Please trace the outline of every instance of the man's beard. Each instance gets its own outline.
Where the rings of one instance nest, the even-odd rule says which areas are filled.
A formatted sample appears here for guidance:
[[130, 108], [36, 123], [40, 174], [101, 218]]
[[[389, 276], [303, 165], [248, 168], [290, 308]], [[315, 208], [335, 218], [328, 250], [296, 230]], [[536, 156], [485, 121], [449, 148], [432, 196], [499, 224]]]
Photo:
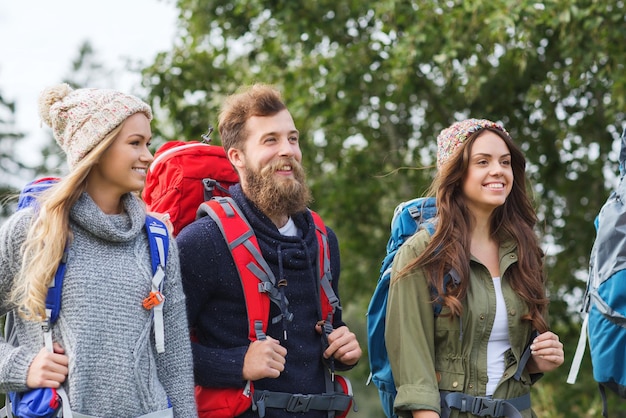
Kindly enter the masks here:
[[[306, 176], [302, 165], [293, 158], [281, 158], [264, 167], [259, 171], [245, 170], [245, 177], [247, 188], [247, 195], [264, 214], [271, 218], [277, 216], [290, 216], [304, 211], [312, 201], [312, 196], [306, 181]], [[293, 177], [278, 178], [275, 173], [286, 165], [291, 165]]]

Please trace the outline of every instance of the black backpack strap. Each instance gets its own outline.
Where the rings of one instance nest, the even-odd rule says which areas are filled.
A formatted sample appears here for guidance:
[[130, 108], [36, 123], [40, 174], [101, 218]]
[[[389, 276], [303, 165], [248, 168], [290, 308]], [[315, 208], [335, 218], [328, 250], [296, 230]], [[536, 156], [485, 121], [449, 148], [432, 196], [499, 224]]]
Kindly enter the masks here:
[[520, 411], [528, 409], [531, 407], [530, 393], [515, 398], [507, 399], [494, 399], [490, 397], [481, 397], [469, 395], [461, 392], [456, 392], [440, 391], [441, 403], [441, 418], [448, 418], [450, 414], [450, 409], [454, 409], [458, 410], [462, 413], [469, 413], [476, 416], [497, 418], [501, 417], [514, 418], [523, 418]]
[[[515, 380], [519, 381], [524, 370], [527, 364], [527, 363], [531, 356], [531, 351], [530, 347], [531, 347], [533, 341], [539, 334], [535, 329], [531, 334], [531, 336], [520, 359], [514, 378]], [[531, 375], [531, 384], [533, 384], [543, 376], [543, 373], [537, 373]]]
[[352, 397], [341, 393], [333, 393], [332, 395], [324, 394], [296, 394], [280, 392], [264, 391], [254, 391], [254, 400], [259, 416], [262, 418], [266, 415], [266, 408], [274, 408], [283, 410], [294, 413], [303, 413], [312, 410], [335, 412], [342, 412], [348, 409], [352, 401]]

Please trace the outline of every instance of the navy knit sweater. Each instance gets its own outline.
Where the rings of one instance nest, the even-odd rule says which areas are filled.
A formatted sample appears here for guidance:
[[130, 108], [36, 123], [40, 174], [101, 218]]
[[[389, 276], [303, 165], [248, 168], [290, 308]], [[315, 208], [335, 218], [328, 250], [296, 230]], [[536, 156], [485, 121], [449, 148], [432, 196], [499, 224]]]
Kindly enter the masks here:
[[[242, 375], [244, 357], [250, 343], [248, 339], [248, 322], [242, 287], [233, 259], [222, 235], [214, 221], [208, 216], [196, 221], [183, 229], [177, 238], [180, 254], [184, 290], [186, 294], [190, 326], [196, 330], [199, 342], [192, 344], [196, 384], [209, 387], [245, 387]], [[313, 219], [308, 212], [291, 217], [301, 232], [300, 237], [289, 237], [281, 235], [275, 225], [244, 196], [240, 186], [231, 186], [231, 194], [254, 230], [263, 256], [277, 277], [287, 278], [285, 290], [290, 312], [294, 314], [292, 322], [269, 323], [266, 334], [280, 341], [287, 350], [285, 369], [277, 379], [264, 379], [254, 382], [255, 389], [304, 394], [322, 394], [325, 390], [325, 385], [322, 338], [314, 329], [319, 318], [319, 278], [316, 271], [318, 246]], [[335, 234], [328, 228], [334, 290], [337, 294], [340, 265], [338, 244]], [[294, 417], [303, 415], [268, 408], [266, 417]], [[334, 328], [344, 325], [341, 319], [341, 313], [338, 308], [334, 317]], [[327, 417], [324, 411], [309, 411], [307, 417]], [[270, 317], [274, 318], [280, 314], [280, 308], [272, 303]], [[254, 417], [257, 413], [249, 410], [241, 417]], [[338, 371], [350, 368], [335, 361]], [[282, 265], [282, 275], [279, 269], [279, 258]]]

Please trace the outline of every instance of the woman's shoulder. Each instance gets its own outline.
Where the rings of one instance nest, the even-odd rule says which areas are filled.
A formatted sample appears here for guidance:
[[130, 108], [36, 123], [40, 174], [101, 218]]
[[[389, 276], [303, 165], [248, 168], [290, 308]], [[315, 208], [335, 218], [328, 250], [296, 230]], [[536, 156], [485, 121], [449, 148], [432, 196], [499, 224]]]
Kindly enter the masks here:
[[423, 253], [430, 241], [431, 236], [429, 232], [425, 230], [418, 230], [415, 234], [408, 238], [406, 242], [399, 248], [397, 253], [394, 258], [393, 263], [394, 269], [399, 271], [412, 262], [416, 258]]
[[431, 234], [425, 229], [419, 229], [415, 234], [408, 238], [406, 242], [400, 247], [399, 251], [409, 251], [414, 253], [419, 254], [425, 250], [431, 239]]
[[33, 217], [33, 213], [32, 209], [24, 209], [15, 213], [4, 222], [0, 228], [0, 257], [5, 267], [12, 269], [17, 269], [21, 259], [22, 251], [22, 246], [27, 237], [31, 222]]
[[0, 236], [9, 238], [13, 240], [17, 240], [21, 241], [19, 237], [25, 237], [31, 223], [34, 213], [32, 208], [26, 208], [16, 212], [5, 221], [0, 228]]

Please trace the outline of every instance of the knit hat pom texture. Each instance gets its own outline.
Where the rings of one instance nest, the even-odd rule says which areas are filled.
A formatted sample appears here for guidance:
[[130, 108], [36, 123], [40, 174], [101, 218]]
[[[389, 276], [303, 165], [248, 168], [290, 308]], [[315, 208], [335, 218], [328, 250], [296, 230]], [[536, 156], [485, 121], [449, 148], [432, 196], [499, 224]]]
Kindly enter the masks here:
[[143, 112], [150, 121], [152, 117], [151, 107], [135, 96], [125, 94], [118, 91], [106, 89], [86, 88], [73, 90], [68, 84], [60, 84], [44, 89], [39, 98], [39, 112], [41, 120], [53, 130], [54, 138], [67, 156], [68, 163], [71, 169], [81, 160], [114, 129], [135, 113]]

